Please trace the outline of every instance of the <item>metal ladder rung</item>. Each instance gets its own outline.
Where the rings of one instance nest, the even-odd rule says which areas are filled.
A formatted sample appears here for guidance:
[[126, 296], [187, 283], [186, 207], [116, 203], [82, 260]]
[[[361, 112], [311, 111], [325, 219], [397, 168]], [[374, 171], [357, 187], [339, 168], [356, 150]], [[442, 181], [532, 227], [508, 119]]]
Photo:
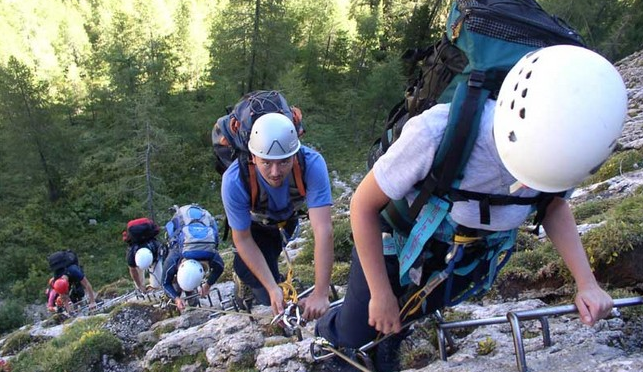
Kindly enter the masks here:
[[[551, 346], [551, 341], [548, 318], [549, 316], [570, 314], [578, 311], [576, 305], [566, 305], [547, 307], [529, 310], [509, 311], [505, 317], [501, 316], [483, 319], [477, 319], [449, 322], [441, 322], [437, 324], [439, 351], [441, 360], [446, 361], [447, 359], [446, 345], [449, 329], [474, 327], [497, 324], [507, 323], [511, 326], [518, 370], [521, 372], [528, 372], [520, 326], [520, 322], [527, 320], [539, 320], [542, 327], [544, 348]], [[614, 308], [643, 305], [643, 297], [639, 297], [623, 298], [614, 300]]]

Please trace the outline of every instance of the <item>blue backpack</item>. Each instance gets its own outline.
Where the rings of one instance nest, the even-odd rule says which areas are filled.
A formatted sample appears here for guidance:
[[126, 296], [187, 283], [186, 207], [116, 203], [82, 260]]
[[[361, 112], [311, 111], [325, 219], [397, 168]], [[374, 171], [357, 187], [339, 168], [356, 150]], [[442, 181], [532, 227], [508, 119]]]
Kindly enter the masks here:
[[478, 134], [480, 118], [486, 99], [495, 99], [507, 73], [525, 54], [543, 47], [560, 44], [584, 46], [580, 36], [572, 29], [557, 18], [546, 13], [535, 0], [457, 0], [452, 3], [447, 22], [447, 29], [441, 40], [428, 48], [408, 51], [401, 57], [414, 66], [421, 62], [419, 75], [407, 88], [403, 100], [390, 111], [384, 131], [380, 139], [376, 140], [369, 153], [368, 162], [369, 169], [399, 136], [406, 121], [439, 103], [451, 103], [447, 127], [428, 175], [416, 186], [419, 192], [413, 204], [409, 207], [406, 200], [391, 201], [382, 212], [382, 216], [395, 231], [408, 236], [420, 211], [433, 195], [446, 202], [446, 208], [450, 209], [453, 200], [476, 200], [480, 202], [481, 224], [490, 224], [490, 206], [516, 204], [537, 206], [536, 225], [544, 219], [544, 210], [555, 195], [543, 193], [534, 198], [522, 198], [500, 195], [491, 195], [465, 191], [457, 189]]
[[168, 241], [171, 248], [179, 248], [182, 258], [200, 260], [209, 259], [217, 251], [219, 242], [217, 225], [215, 220], [209, 212], [197, 204], [190, 204], [179, 207], [175, 206], [175, 213], [171, 220], [165, 226], [168, 237]]

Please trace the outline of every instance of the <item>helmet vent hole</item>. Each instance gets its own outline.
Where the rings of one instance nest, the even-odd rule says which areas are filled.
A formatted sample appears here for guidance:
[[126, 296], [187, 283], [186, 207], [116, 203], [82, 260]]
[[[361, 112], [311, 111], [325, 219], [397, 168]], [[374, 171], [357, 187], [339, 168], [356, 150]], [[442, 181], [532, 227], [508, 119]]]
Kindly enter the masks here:
[[521, 119], [525, 119], [526, 114], [526, 110], [527, 109], [524, 108], [520, 109], [519, 114], [519, 115]]
[[513, 99], [510, 105], [510, 109], [513, 110], [515, 105], [515, 101]]
[[523, 69], [521, 68], [518, 74], [518, 75], [522, 75], [523, 71]]
[[525, 98], [527, 94], [528, 89], [525, 88], [525, 90], [524, 88], [521, 94], [522, 98]]
[[511, 142], [516, 142], [517, 140], [516, 136], [514, 131], [512, 131], [509, 133], [508, 140]]
[[526, 79], [530, 79], [532, 72], [533, 71], [529, 71], [526, 75]]
[[531, 61], [532, 64], [537, 62], [539, 58], [537, 57], [535, 58]]
[[517, 82], [514, 87], [514, 91], [517, 91], [519, 86], [519, 85]]

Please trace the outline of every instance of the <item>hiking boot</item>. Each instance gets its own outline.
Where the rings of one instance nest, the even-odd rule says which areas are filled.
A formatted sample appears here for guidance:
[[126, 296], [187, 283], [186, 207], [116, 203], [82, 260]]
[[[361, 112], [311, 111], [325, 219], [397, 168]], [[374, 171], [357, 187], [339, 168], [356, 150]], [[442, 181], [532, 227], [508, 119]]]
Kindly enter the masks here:
[[[322, 371], [335, 372], [359, 372], [360, 370], [339, 356], [336, 356], [324, 362], [323, 363]], [[344, 348], [340, 348], [340, 352], [345, 356], [356, 362], [357, 364], [362, 365], [359, 361], [354, 349]]]
[[234, 289], [233, 293], [234, 301], [239, 310], [250, 311], [252, 304], [253, 296], [251, 288], [241, 280], [237, 274], [233, 271], [232, 278], [233, 276]]
[[187, 291], [185, 294], [185, 298], [188, 305], [192, 307], [199, 307], [200, 305], [199, 295], [197, 291]]
[[378, 344], [375, 351], [374, 360], [375, 371], [381, 372], [400, 371], [400, 349], [401, 343], [405, 336], [405, 332], [402, 332], [402, 334], [398, 334], [391, 336]]

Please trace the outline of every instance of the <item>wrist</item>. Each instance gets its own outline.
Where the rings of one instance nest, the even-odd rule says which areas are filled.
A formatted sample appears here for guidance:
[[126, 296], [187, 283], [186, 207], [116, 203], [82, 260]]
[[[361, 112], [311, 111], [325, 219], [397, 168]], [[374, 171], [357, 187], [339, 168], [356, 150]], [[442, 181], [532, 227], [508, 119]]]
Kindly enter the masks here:
[[584, 277], [576, 279], [575, 280], [577, 290], [585, 290], [598, 288], [600, 287], [598, 283], [593, 275], [588, 276], [590, 277]]
[[315, 296], [326, 297], [326, 298], [330, 296], [330, 291], [328, 286], [322, 287], [315, 286], [315, 288], [311, 294], [311, 296]]

